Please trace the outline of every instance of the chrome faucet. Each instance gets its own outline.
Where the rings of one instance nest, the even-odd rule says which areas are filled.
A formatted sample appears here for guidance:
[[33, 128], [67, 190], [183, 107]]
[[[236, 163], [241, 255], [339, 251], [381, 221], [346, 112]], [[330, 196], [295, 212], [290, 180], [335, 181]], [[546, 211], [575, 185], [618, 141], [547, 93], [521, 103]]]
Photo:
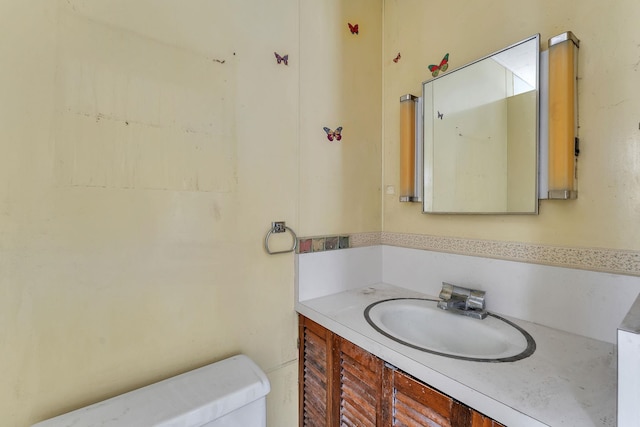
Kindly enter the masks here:
[[442, 300], [438, 302], [437, 307], [448, 311], [478, 319], [483, 319], [487, 317], [488, 313], [485, 309], [485, 292], [483, 291], [470, 289], [443, 282], [441, 291], [439, 297]]

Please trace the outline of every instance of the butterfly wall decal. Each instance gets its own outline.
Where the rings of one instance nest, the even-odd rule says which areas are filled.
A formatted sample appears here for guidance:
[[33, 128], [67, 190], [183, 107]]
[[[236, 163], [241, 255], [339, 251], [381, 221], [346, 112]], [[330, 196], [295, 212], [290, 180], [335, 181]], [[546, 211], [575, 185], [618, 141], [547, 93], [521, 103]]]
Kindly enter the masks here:
[[357, 24], [353, 25], [350, 23], [348, 23], [348, 26], [351, 32], [351, 34], [355, 34], [358, 35], [359, 33], [359, 25]]
[[335, 129], [335, 131], [333, 131], [329, 128], [327, 127], [323, 127], [323, 129], [326, 133], [327, 135], [327, 139], [330, 141], [334, 141], [334, 139], [339, 142], [342, 138], [341, 132], [343, 128], [340, 126]]
[[283, 56], [279, 55], [277, 52], [274, 52], [274, 54], [276, 58], [278, 64], [283, 63], [285, 64], [283, 65], [288, 65], [288, 54]]
[[444, 72], [447, 70], [448, 66], [448, 61], [449, 53], [447, 53], [442, 60], [439, 65], [429, 65], [428, 67], [429, 71], [431, 71], [433, 77], [437, 77], [440, 71]]
[[401, 59], [401, 55], [399, 51], [397, 55], [393, 60], [393, 62], [396, 63]]

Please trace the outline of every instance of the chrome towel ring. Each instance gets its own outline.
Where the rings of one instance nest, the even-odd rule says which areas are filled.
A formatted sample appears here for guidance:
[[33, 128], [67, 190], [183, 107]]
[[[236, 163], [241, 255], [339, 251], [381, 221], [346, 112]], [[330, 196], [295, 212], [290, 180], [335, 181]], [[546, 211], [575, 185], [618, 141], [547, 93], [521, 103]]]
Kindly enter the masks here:
[[[272, 222], [272, 226], [265, 236], [264, 245], [266, 252], [271, 255], [292, 252], [296, 250], [298, 242], [296, 234], [290, 227], [286, 226], [285, 221], [279, 221], [275, 222]], [[282, 233], [287, 231], [290, 232], [293, 238], [293, 244], [292, 248], [288, 250], [276, 251], [271, 251], [269, 247], [269, 239], [273, 233]]]

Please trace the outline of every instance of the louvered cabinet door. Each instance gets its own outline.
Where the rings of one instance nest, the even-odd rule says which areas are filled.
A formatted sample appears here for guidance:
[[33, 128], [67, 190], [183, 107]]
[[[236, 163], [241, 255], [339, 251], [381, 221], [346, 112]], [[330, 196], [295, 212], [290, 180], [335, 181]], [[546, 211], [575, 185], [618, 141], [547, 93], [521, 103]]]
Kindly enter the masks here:
[[339, 364], [340, 387], [339, 392], [339, 412], [340, 426], [349, 427], [371, 427], [382, 426], [383, 401], [382, 396], [382, 379], [384, 364], [382, 360], [342, 338], [338, 338]]
[[505, 427], [496, 421], [491, 419], [492, 418], [487, 417], [476, 411], [472, 410], [472, 422], [471, 427]]
[[332, 416], [332, 392], [333, 382], [332, 378], [333, 362], [332, 364], [334, 334], [316, 323], [300, 315], [299, 320], [300, 357], [299, 370], [299, 425], [305, 427], [327, 427], [332, 426], [331, 420]]
[[411, 377], [397, 370], [392, 370], [392, 380], [393, 390], [389, 398], [393, 407], [392, 416], [392, 426], [397, 427], [471, 427], [471, 410], [467, 407], [447, 396], [431, 388]]
[[384, 361], [301, 315], [299, 319], [300, 352], [299, 375], [299, 426], [304, 427], [499, 427], [505, 427], [500, 424], [389, 365], [385, 365]]

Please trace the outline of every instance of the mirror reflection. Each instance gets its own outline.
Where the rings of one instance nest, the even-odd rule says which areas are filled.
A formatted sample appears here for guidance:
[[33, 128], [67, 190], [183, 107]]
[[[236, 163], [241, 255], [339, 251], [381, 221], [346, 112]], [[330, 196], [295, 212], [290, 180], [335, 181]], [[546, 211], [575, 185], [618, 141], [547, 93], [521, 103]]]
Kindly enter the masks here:
[[423, 83], [424, 119], [424, 213], [537, 213], [538, 89], [539, 34], [487, 57]]

